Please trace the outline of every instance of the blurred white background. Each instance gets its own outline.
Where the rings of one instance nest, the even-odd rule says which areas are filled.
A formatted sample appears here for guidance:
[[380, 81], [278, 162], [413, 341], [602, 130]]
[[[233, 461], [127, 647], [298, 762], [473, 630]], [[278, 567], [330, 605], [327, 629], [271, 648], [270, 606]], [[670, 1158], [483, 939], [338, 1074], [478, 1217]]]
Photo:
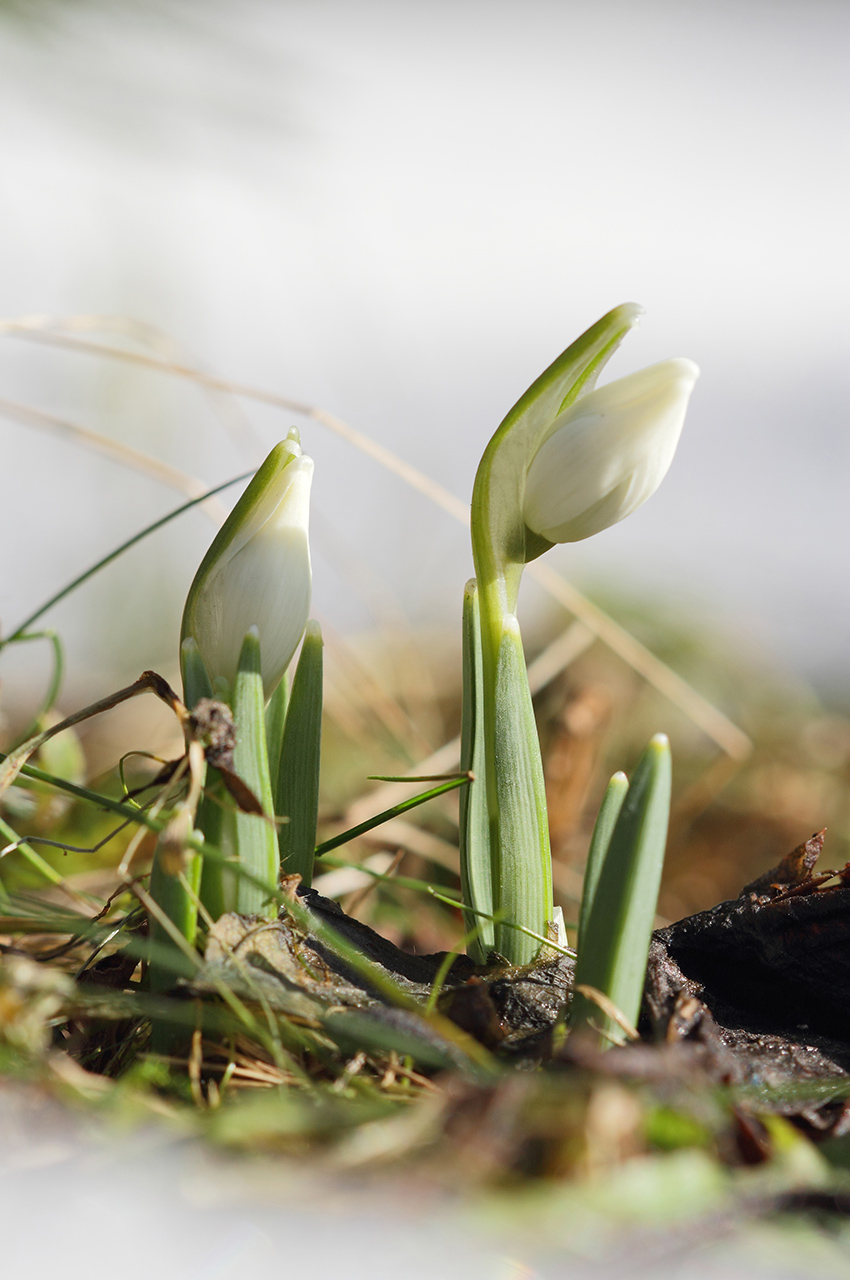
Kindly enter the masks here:
[[[179, 0], [0, 6], [1, 314], [127, 314], [169, 332], [211, 371], [328, 408], [468, 499], [478, 456], [506, 410], [560, 350], [615, 303], [636, 299], [648, 313], [609, 368], [610, 377], [675, 354], [693, 357], [703, 369], [676, 462], [658, 495], [631, 519], [587, 543], [555, 550], [552, 560], [586, 590], [675, 598], [683, 612], [715, 622], [820, 682], [846, 687], [850, 628], [846, 337], [847, 75], [848, 6], [840, 0], [593, 0], [411, 0]], [[316, 424], [301, 421], [305, 449], [316, 458], [314, 560], [317, 609], [342, 629], [370, 626], [370, 598], [395, 599], [413, 622], [455, 622], [470, 561], [465, 531]], [[21, 425], [1, 419], [5, 548], [0, 607], [4, 630], [110, 547], [180, 500], [156, 484]], [[208, 396], [161, 375], [0, 337], [0, 396], [34, 405], [152, 452], [212, 484], [257, 460], [238, 451]], [[173, 659], [182, 597], [213, 529], [196, 511], [110, 569], [47, 619], [69, 639], [71, 689], [95, 693]], [[247, 404], [245, 411], [269, 447], [297, 418]], [[44, 656], [6, 661], [5, 701], [15, 703], [15, 676], [43, 670]]]

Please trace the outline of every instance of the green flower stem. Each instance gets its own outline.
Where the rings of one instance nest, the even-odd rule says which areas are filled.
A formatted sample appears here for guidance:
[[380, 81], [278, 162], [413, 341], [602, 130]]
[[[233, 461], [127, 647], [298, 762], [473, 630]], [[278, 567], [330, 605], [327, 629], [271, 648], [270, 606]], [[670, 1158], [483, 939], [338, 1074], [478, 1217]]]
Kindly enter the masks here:
[[[245, 637], [240, 655], [233, 700], [237, 740], [233, 755], [234, 770], [259, 800], [263, 814], [237, 812], [235, 820], [238, 860], [261, 884], [240, 878], [237, 886], [236, 909], [243, 914], [257, 914], [272, 918], [276, 915], [273, 898], [277, 890], [279, 874], [278, 844], [273, 819], [274, 812], [265, 733], [265, 703], [260, 661], [260, 641], [255, 627]], [[265, 894], [260, 885], [268, 886]]]
[[320, 624], [312, 620], [307, 624], [301, 653], [293, 681], [290, 703], [286, 718], [274, 796], [276, 816], [287, 820], [281, 823], [278, 836], [281, 868], [284, 875], [299, 874], [306, 888], [312, 881], [318, 812], [323, 693], [323, 644]]
[[[486, 760], [483, 719], [483, 666], [477, 582], [473, 579], [466, 584], [463, 606], [463, 695], [460, 770], [473, 776], [470, 785], [461, 790], [459, 798], [459, 843], [462, 896], [464, 902], [476, 903], [480, 911], [493, 914], [492, 877], [486, 783]], [[484, 964], [490, 952], [495, 949], [495, 929], [492, 921], [477, 922], [468, 912], [464, 917], [468, 940], [468, 953], [476, 963]]]

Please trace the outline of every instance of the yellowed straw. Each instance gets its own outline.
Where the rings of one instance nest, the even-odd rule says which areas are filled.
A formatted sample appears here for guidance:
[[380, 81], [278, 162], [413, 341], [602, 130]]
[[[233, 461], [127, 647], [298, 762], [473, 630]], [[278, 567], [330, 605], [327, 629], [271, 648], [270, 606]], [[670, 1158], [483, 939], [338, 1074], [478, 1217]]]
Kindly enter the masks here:
[[[0, 399], [0, 415], [23, 424], [57, 434], [136, 472], [146, 475], [168, 487], [191, 498], [198, 498], [208, 491], [208, 485], [152, 456], [68, 420], [17, 402]], [[215, 497], [199, 505], [219, 525], [226, 518], [227, 508]]]

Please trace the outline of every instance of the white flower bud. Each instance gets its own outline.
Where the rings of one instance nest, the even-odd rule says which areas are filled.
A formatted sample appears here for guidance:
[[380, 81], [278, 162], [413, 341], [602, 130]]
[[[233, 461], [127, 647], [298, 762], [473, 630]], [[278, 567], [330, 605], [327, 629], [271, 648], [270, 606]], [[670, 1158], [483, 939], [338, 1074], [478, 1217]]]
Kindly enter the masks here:
[[579, 541], [623, 520], [652, 495], [669, 469], [681, 432], [688, 401], [700, 371], [689, 359], [670, 359], [586, 393], [556, 417], [527, 470], [522, 516], [529, 529], [553, 543]]
[[314, 462], [290, 439], [276, 446], [229, 517], [203, 561], [190, 590], [183, 619], [183, 639], [194, 637], [211, 680], [222, 676], [233, 689], [242, 643], [250, 627], [258, 628], [264, 693], [268, 699], [290, 663], [307, 623], [311, 597], [311, 568], [308, 536], [309, 502]]

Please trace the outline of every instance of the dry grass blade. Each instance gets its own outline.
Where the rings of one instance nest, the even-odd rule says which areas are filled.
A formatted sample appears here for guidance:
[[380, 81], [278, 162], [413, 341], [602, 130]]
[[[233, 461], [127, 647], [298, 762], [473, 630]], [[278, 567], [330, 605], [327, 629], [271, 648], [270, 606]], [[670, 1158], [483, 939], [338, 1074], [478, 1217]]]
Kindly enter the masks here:
[[111, 709], [128, 700], [147, 692], [152, 692], [174, 710], [182, 724], [185, 719], [185, 707], [162, 678], [153, 672], [146, 672], [131, 685], [93, 703], [25, 742], [0, 762], [0, 797], [8, 789], [30, 757], [51, 738], [81, 722]]
[[734, 760], [743, 761], [750, 755], [753, 745], [749, 737], [687, 682], [598, 607], [579, 592], [565, 579], [547, 565], [538, 561], [528, 565], [526, 571], [570, 612], [576, 616], [606, 644], [669, 701], [680, 708], [698, 727]]
[[380, 826], [358, 838], [366, 843], [388, 845], [405, 850], [456, 873], [459, 869], [459, 857], [457, 847], [445, 840], [402, 818], [396, 818], [388, 821]]
[[[158, 326], [124, 315], [85, 314], [67, 317], [37, 315], [0, 322], [0, 333], [22, 336], [45, 345], [62, 346], [87, 352], [95, 351], [100, 344], [75, 335], [94, 332], [127, 338], [150, 351], [153, 357], [146, 357], [127, 350], [128, 361], [149, 368], [151, 358], [184, 367], [201, 368], [199, 360], [170, 334]], [[223, 425], [235, 442], [256, 458], [257, 463], [262, 458], [263, 442], [250, 421], [230, 393], [202, 383]], [[116, 349], [105, 345], [101, 354], [112, 355]]]
[[[580, 622], [573, 622], [528, 666], [528, 678], [532, 695], [538, 694], [596, 640], [596, 634]], [[354, 802], [346, 811], [343, 830], [355, 826], [417, 791], [418, 782], [390, 783], [371, 791]], [[458, 767], [460, 759], [460, 737], [457, 736], [413, 767], [408, 772], [411, 777], [433, 774], [445, 774]], [[386, 833], [387, 827], [379, 829]]]
[[[205, 386], [287, 410], [317, 421], [370, 457], [463, 524], [469, 523], [469, 505], [389, 450], [321, 408], [223, 378], [213, 376], [178, 362], [130, 353], [104, 344], [47, 331], [45, 321], [32, 320], [0, 322], [0, 330], [15, 335], [137, 364], [191, 380]], [[753, 748], [750, 739], [727, 717], [602, 610], [548, 566], [535, 561], [527, 569], [540, 585], [683, 713], [734, 760], [745, 760]]]
[[[334, 655], [325, 679], [329, 687], [325, 699], [332, 706], [334, 716], [355, 740], [372, 735], [376, 725], [411, 754], [430, 750], [430, 744], [425, 740], [410, 716], [372, 671], [359, 658], [348, 643], [327, 620], [323, 615], [319, 615], [325, 647]], [[354, 688], [359, 692], [356, 705], [346, 693]]]
[[619, 1026], [629, 1040], [638, 1041], [640, 1037], [636, 1029], [629, 1021], [615, 1003], [606, 995], [596, 988], [588, 984], [578, 983], [573, 990], [585, 997], [593, 1003]]
[[368, 875], [368, 869], [384, 875], [393, 862], [393, 855], [386, 853], [378, 853], [367, 858], [364, 864], [367, 870], [363, 872], [356, 867], [339, 867], [314, 877], [312, 887], [325, 898], [340, 898], [374, 883], [373, 878]]
[[[207, 492], [209, 486], [152, 456], [60, 417], [16, 402], [0, 398], [0, 414], [25, 425], [52, 432], [105, 457], [139, 474], [146, 475], [167, 487], [191, 498], [198, 498]], [[227, 514], [227, 508], [217, 499], [211, 498], [200, 506], [216, 524], [222, 523]]]

